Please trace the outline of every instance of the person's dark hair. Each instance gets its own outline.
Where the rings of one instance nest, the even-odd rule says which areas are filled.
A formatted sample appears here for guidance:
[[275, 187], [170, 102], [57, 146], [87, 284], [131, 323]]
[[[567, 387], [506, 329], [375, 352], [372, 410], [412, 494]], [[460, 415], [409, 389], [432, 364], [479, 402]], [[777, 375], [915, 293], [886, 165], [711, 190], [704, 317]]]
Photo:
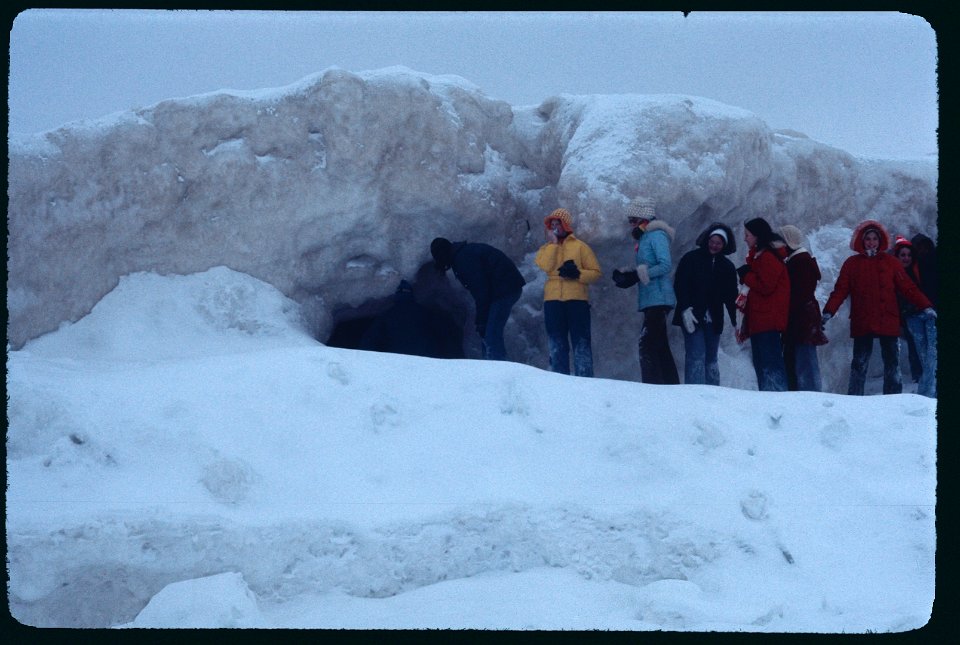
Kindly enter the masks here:
[[434, 260], [435, 268], [439, 271], [445, 271], [450, 268], [452, 261], [452, 244], [447, 238], [438, 237], [433, 240], [430, 247], [432, 256]]
[[749, 220], [744, 223], [745, 228], [751, 232], [757, 239], [756, 246], [757, 250], [772, 249], [775, 241], [783, 242], [782, 236], [774, 233], [770, 225], [765, 219], [758, 217]]

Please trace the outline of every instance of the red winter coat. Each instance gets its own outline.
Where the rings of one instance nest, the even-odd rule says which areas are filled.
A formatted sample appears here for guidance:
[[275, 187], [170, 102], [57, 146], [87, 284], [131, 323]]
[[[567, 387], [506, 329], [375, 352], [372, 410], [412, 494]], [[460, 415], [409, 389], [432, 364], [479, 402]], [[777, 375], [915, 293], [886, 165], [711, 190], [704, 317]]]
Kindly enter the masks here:
[[801, 344], [818, 345], [826, 344], [828, 341], [821, 329], [821, 316], [820, 307], [815, 295], [816, 287], [822, 276], [816, 259], [804, 248], [800, 248], [786, 258], [786, 265], [790, 281], [790, 305], [788, 326], [784, 336], [784, 342], [793, 345]]
[[[896, 336], [900, 335], [900, 317], [897, 296], [899, 294], [920, 309], [933, 307], [930, 301], [907, 275], [901, 263], [893, 256], [885, 252], [889, 245], [889, 235], [883, 226], [873, 220], [868, 220], [858, 225], [853, 234], [850, 246], [858, 254], [848, 258], [843, 264], [835, 286], [824, 308], [824, 312], [834, 315], [848, 295], [851, 299], [850, 336], [854, 338], [867, 335]], [[863, 234], [869, 227], [879, 231], [880, 243], [875, 255], [868, 256], [863, 244]]]
[[784, 249], [772, 250], [764, 250], [756, 253], [752, 248], [745, 260], [751, 269], [743, 277], [743, 284], [750, 287], [746, 305], [747, 334], [752, 335], [768, 331], [785, 331], [787, 327], [790, 302], [790, 283], [787, 269], [782, 260]]

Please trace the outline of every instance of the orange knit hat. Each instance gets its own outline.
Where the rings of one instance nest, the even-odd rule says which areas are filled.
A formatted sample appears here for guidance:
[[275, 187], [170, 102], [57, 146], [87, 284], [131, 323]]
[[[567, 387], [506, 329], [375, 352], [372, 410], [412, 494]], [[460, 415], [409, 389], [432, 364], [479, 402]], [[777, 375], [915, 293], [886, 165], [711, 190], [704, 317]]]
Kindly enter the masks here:
[[549, 227], [552, 220], [559, 220], [565, 232], [569, 234], [573, 233], [572, 224], [572, 216], [565, 208], [558, 208], [545, 217], [544, 222], [545, 227]]

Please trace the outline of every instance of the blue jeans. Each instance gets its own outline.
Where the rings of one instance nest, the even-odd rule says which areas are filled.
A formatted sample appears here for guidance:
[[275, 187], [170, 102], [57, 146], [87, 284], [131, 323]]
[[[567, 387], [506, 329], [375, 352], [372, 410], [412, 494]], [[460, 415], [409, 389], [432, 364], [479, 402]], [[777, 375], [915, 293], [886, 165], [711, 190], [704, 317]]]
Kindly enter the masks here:
[[494, 300], [491, 302], [482, 343], [484, 358], [488, 360], [508, 360], [504, 341], [504, 329], [514, 304], [519, 300], [522, 292], [519, 290], [515, 292]]
[[785, 341], [783, 349], [784, 360], [787, 376], [789, 391], [822, 391], [822, 383], [816, 346], [809, 344], [793, 344]]
[[593, 377], [593, 364], [591, 344], [590, 313], [590, 304], [583, 300], [572, 300], [568, 301], [550, 300], [544, 302], [544, 319], [548, 338], [550, 367], [551, 371], [564, 374], [570, 374], [569, 357], [571, 346], [573, 349], [575, 376]]
[[883, 361], [883, 394], [900, 394], [902, 390], [902, 382], [899, 361], [899, 336], [886, 336], [866, 335], [854, 338], [853, 357], [851, 365], [848, 389], [848, 395], [863, 395], [868, 363], [872, 353], [874, 339], [878, 339]]
[[684, 367], [684, 384], [696, 384], [719, 385], [718, 349], [720, 338], [715, 331], [712, 323], [699, 323], [692, 334], [684, 331], [685, 358]]
[[758, 391], [787, 391], [787, 379], [783, 355], [781, 336], [780, 332], [773, 330], [750, 335], [752, 358], [758, 384]]
[[908, 332], [913, 339], [920, 365], [920, 375], [917, 393], [932, 398], [936, 398], [937, 342], [936, 320], [922, 313], [906, 317], [905, 321]]

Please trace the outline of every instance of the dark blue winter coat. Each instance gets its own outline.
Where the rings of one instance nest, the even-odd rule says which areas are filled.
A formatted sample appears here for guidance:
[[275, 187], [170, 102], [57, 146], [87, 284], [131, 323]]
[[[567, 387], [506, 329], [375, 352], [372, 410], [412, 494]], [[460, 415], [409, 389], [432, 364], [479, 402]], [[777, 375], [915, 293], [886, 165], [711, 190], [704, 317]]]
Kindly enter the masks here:
[[452, 269], [457, 279], [473, 296], [476, 306], [476, 324], [481, 327], [486, 324], [491, 302], [506, 296], [519, 293], [525, 285], [525, 281], [515, 264], [502, 251], [484, 243], [469, 243], [464, 241], [452, 244]]
[[705, 321], [705, 312], [709, 311], [714, 331], [718, 334], [722, 332], [724, 325], [724, 308], [734, 325], [736, 311], [735, 302], [738, 292], [736, 268], [732, 262], [721, 253], [711, 254], [705, 245], [685, 254], [681, 259], [675, 272], [674, 287], [677, 303], [672, 321], [674, 325], [682, 325], [682, 312], [691, 306], [698, 321]]

